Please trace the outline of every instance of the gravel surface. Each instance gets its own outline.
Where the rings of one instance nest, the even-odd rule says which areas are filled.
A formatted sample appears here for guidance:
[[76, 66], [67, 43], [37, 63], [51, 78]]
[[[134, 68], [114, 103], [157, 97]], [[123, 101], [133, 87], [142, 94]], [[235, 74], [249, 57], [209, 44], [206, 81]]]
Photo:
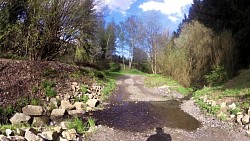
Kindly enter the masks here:
[[[202, 126], [194, 131], [188, 131], [181, 129], [165, 127], [161, 127], [153, 129], [149, 129], [142, 132], [136, 132], [119, 129], [112, 128], [107, 126], [99, 125], [96, 130], [85, 140], [98, 141], [250, 141], [250, 138], [246, 137], [242, 132], [237, 131], [237, 127], [231, 126], [212, 117], [204, 115], [200, 110], [195, 104], [193, 100], [186, 100], [188, 101], [183, 101], [180, 107], [183, 111], [194, 117], [196, 119], [201, 122]], [[158, 88], [147, 88], [143, 86], [143, 76], [124, 76], [120, 78], [117, 84], [118, 88], [113, 97], [111, 98], [111, 102], [131, 101], [163, 101], [169, 99], [162, 91], [166, 91], [166, 86], [164, 89]]]

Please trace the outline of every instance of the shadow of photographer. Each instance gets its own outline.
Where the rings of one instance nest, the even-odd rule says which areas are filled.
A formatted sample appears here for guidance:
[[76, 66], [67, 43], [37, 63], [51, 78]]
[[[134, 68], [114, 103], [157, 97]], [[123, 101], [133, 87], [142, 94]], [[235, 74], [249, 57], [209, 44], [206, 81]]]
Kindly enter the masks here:
[[172, 136], [171, 138], [170, 134], [168, 134], [164, 133], [163, 129], [159, 127], [157, 127], [156, 130], [156, 134], [149, 136], [149, 138], [145, 141], [172, 141]]

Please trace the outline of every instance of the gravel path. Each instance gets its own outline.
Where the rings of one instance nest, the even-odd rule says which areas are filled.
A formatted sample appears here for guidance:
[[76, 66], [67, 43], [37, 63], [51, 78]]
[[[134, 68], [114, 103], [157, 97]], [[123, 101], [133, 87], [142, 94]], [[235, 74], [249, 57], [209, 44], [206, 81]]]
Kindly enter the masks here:
[[[119, 129], [117, 129], [102, 125], [98, 125], [96, 131], [86, 140], [97, 141], [250, 141], [250, 138], [247, 137], [242, 133], [236, 130], [234, 127], [220, 121], [209, 116], [205, 116], [195, 104], [193, 100], [189, 100], [187, 101], [183, 101], [180, 107], [184, 111], [202, 123], [201, 127], [193, 131], [188, 131], [181, 129], [165, 127], [162, 127], [154, 129], [149, 129], [142, 132], [136, 132]], [[164, 101], [170, 99], [170, 96], [166, 96], [164, 92], [167, 88], [147, 88], [143, 86], [143, 76], [131, 76], [127, 75], [120, 78], [117, 82], [117, 90], [114, 95], [111, 99], [111, 104], [115, 102], [134, 101]]]

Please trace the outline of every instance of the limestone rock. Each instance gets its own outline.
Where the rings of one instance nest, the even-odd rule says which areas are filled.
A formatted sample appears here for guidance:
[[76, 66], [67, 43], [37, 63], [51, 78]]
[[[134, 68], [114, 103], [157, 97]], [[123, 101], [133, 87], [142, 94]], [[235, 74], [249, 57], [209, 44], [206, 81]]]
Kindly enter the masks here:
[[241, 114], [237, 115], [237, 123], [241, 125], [243, 124], [242, 121], [243, 116], [244, 115]]
[[64, 130], [68, 129], [68, 125], [66, 121], [65, 123], [64, 121], [60, 123], [60, 127]]
[[53, 128], [53, 132], [54, 131], [60, 134], [62, 131], [62, 127], [58, 126], [56, 126]]
[[62, 100], [61, 103], [61, 108], [67, 110], [71, 110], [75, 108], [75, 106], [71, 104], [68, 100]]
[[5, 132], [7, 136], [8, 137], [12, 135], [13, 135], [13, 131], [10, 129], [6, 129]]
[[229, 109], [234, 110], [236, 108], [236, 104], [234, 103], [233, 103], [227, 107], [229, 107]]
[[6, 136], [2, 135], [0, 135], [0, 141], [7, 141], [8, 140]]
[[52, 120], [63, 117], [65, 113], [65, 109], [53, 109], [51, 113], [50, 117]]
[[76, 135], [77, 133], [75, 129], [71, 129], [69, 130], [63, 131], [62, 133], [62, 137], [68, 140], [76, 140]]
[[47, 131], [40, 133], [37, 135], [46, 140], [56, 140], [58, 137], [59, 136], [57, 132], [55, 131]]
[[43, 116], [39, 117], [34, 117], [32, 124], [33, 126], [38, 127], [45, 126], [49, 125], [50, 121], [50, 118], [48, 117]]
[[25, 135], [25, 139], [28, 141], [39, 141], [37, 140], [42, 141], [45, 140], [40, 137], [36, 135], [36, 132], [35, 134], [33, 130], [35, 129], [28, 129], [27, 131], [26, 129]]
[[70, 141], [66, 139], [65, 139], [60, 136], [61, 137], [58, 137], [57, 141]]
[[93, 108], [97, 106], [99, 103], [100, 102], [96, 99], [88, 99], [87, 103], [86, 104], [91, 107]]
[[244, 125], [246, 124], [249, 123], [249, 117], [250, 119], [249, 115], [245, 115], [242, 119], [243, 126]]
[[20, 136], [25, 136], [25, 130], [23, 129], [17, 128], [16, 130], [16, 134]]
[[10, 139], [8, 140], [15, 141], [26, 141], [24, 137], [20, 136], [11, 136], [6, 138]]
[[43, 107], [40, 106], [28, 105], [24, 107], [23, 106], [22, 111], [23, 113], [30, 116], [41, 116], [43, 113], [44, 112]]
[[71, 110], [67, 112], [69, 113], [68, 114], [72, 116], [79, 115], [83, 113], [83, 110]]
[[82, 102], [75, 102], [74, 105], [76, 108], [76, 110], [83, 110], [83, 109], [85, 106], [86, 105]]
[[14, 124], [19, 124], [23, 122], [28, 122], [29, 121], [31, 117], [26, 115], [22, 113], [16, 113], [10, 120], [11, 123]]

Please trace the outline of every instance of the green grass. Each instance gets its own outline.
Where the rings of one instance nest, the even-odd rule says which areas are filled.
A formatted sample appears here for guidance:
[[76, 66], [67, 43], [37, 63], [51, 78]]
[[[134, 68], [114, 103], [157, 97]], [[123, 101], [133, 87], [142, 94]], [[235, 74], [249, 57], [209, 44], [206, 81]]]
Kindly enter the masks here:
[[129, 70], [122, 70], [118, 73], [123, 74], [130, 74], [138, 75], [142, 75], [146, 74], [136, 69], [131, 69]]
[[10, 124], [0, 124], [0, 132], [5, 133], [5, 130], [8, 129], [15, 130], [19, 128], [28, 127], [30, 127], [30, 125], [22, 123], [23, 124], [14, 124], [16, 125]]
[[80, 119], [82, 118], [76, 117], [75, 118], [69, 121], [68, 122], [68, 128], [71, 129], [75, 129], [78, 131], [76, 132], [83, 133], [87, 131], [87, 124], [82, 121], [84, 120]]
[[154, 87], [165, 86], [163, 85], [169, 86], [171, 90], [174, 90], [182, 94], [186, 95], [190, 94], [193, 90], [190, 88], [186, 88], [177, 83], [173, 78], [164, 76], [157, 74], [146, 74], [145, 77], [146, 75], [145, 82], [145, 86], [150, 87]]
[[[216, 101], [220, 100], [221, 102], [226, 101], [229, 99], [235, 103], [237, 105], [235, 109], [231, 109], [227, 110], [227, 114], [232, 114], [236, 115], [238, 112], [247, 110], [249, 108], [250, 104], [250, 70], [244, 70], [246, 71], [242, 71], [239, 75], [225, 83], [219, 86], [209, 87], [205, 87], [202, 89], [196, 91], [193, 96], [196, 102], [201, 108], [206, 109], [208, 113], [210, 113], [214, 115], [216, 114], [216, 110], [210, 110], [208, 109], [212, 109], [212, 105], [210, 105], [204, 102], [201, 97], [206, 96], [208, 100], [212, 100]], [[225, 117], [220, 117], [221, 119], [225, 119]], [[231, 104], [232, 102], [231, 103], [227, 103], [227, 104]]]
[[78, 117], [74, 117], [76, 118], [73, 118], [73, 120], [69, 120], [68, 123], [68, 128], [71, 129], [76, 129], [78, 133], [83, 133], [87, 131], [90, 127], [95, 127], [96, 123], [95, 125], [95, 120], [92, 118], [88, 118], [87, 122], [85, 124], [82, 119]]

